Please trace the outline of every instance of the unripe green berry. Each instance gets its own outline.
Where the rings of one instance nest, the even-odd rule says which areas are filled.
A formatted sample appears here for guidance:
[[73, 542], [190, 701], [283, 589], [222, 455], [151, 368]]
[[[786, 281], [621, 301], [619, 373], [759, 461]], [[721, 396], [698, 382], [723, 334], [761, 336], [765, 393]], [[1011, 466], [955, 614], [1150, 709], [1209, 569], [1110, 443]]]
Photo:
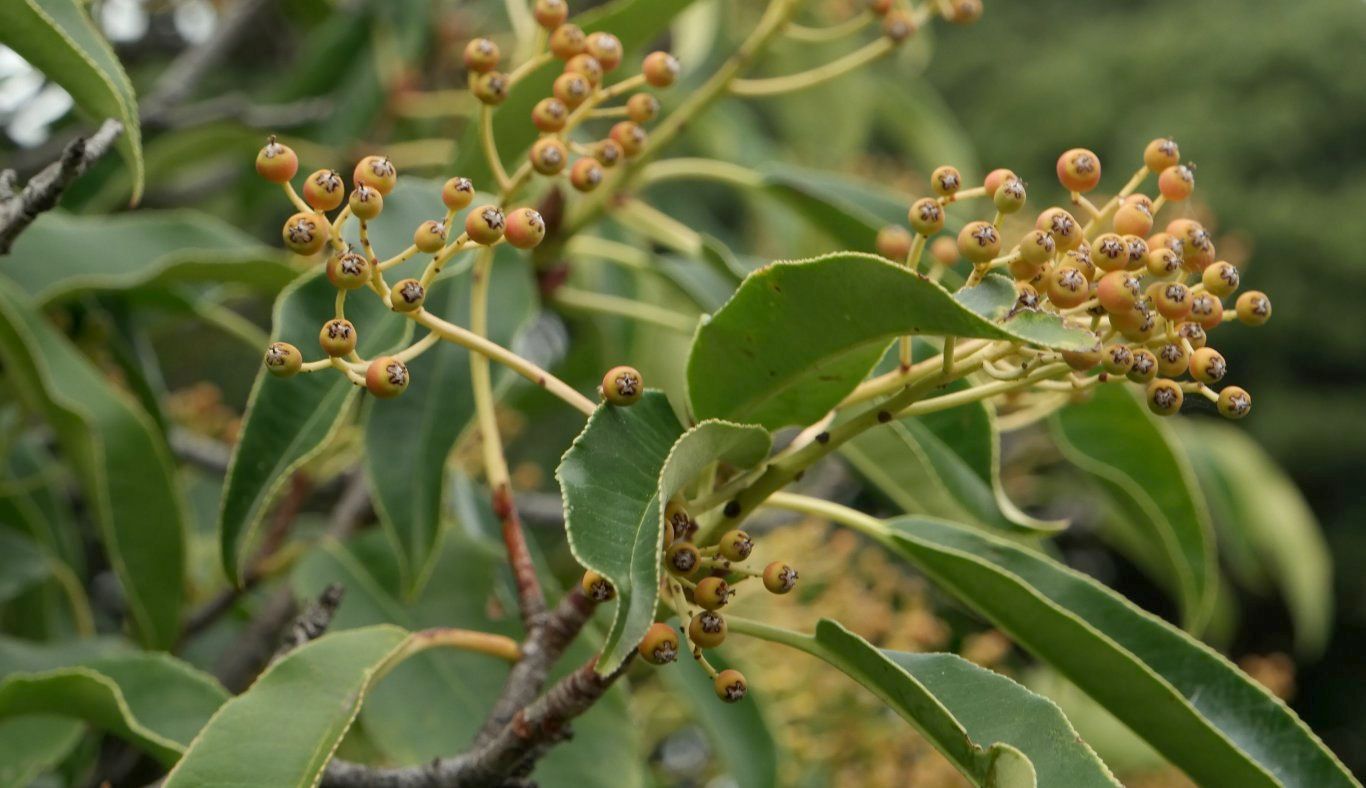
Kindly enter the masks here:
[[1241, 419], [1250, 413], [1252, 403], [1250, 395], [1246, 390], [1236, 386], [1228, 386], [1220, 391], [1216, 405], [1218, 412], [1223, 416], [1230, 419]]
[[623, 54], [623, 47], [620, 41], [615, 35], [602, 31], [598, 31], [588, 35], [585, 42], [585, 51], [597, 59], [601, 64], [604, 71], [610, 72], [617, 68], [621, 61]]
[[457, 211], [462, 210], [470, 204], [475, 194], [475, 188], [469, 179], [462, 177], [453, 177], [446, 181], [442, 190], [442, 202], [451, 211]]
[[993, 198], [999, 186], [1009, 180], [1018, 179], [1014, 172], [1005, 168], [998, 168], [989, 172], [984, 180], [983, 185], [985, 192], [988, 197]]
[[1107, 272], [1125, 270], [1129, 262], [1129, 248], [1127, 243], [1120, 235], [1113, 233], [1105, 233], [1096, 238], [1090, 245], [1094, 265]]
[[615, 587], [606, 577], [595, 571], [589, 570], [584, 573], [580, 586], [583, 592], [589, 599], [596, 603], [608, 602], [615, 597], [616, 593]]
[[1236, 313], [1240, 322], [1252, 326], [1259, 326], [1264, 324], [1269, 320], [1272, 311], [1269, 299], [1265, 294], [1259, 291], [1247, 291], [1238, 297], [1235, 304]]
[[1056, 244], [1050, 233], [1040, 229], [1029, 231], [1021, 240], [1019, 247], [1021, 259], [1033, 265], [1040, 265], [1050, 260], [1056, 252]]
[[799, 577], [797, 570], [785, 562], [777, 561], [767, 565], [763, 571], [762, 579], [765, 587], [769, 592], [776, 594], [787, 594], [795, 588]]
[[569, 108], [559, 98], [549, 97], [538, 102], [533, 108], [531, 115], [533, 122], [537, 129], [545, 133], [558, 133], [564, 128], [569, 114]]
[[1149, 209], [1145, 208], [1141, 203], [1126, 203], [1117, 208], [1113, 221], [1113, 225], [1116, 232], [1122, 235], [1134, 235], [1147, 236], [1151, 231], [1153, 224], [1153, 217]]
[[304, 184], [302, 195], [304, 200], [313, 208], [318, 211], [329, 211], [339, 207], [345, 196], [345, 188], [341, 177], [335, 170], [327, 169], [320, 169], [309, 175]]
[[675, 541], [665, 552], [664, 563], [668, 573], [681, 577], [689, 577], [697, 571], [701, 561], [701, 557], [698, 550], [692, 543], [684, 541]]
[[908, 210], [908, 221], [917, 234], [927, 237], [940, 231], [944, 225], [944, 209], [934, 198], [921, 198], [913, 203]]
[[603, 378], [601, 386], [603, 395], [608, 403], [618, 406], [629, 406], [638, 401], [644, 392], [643, 380], [639, 372], [631, 366], [617, 366], [607, 371]]
[[567, 107], [571, 109], [578, 107], [591, 95], [593, 88], [588, 79], [581, 74], [566, 72], [557, 77], [552, 86], [553, 95]]
[[1164, 317], [1174, 321], [1183, 319], [1191, 310], [1191, 295], [1189, 289], [1181, 282], [1158, 283], [1153, 299], [1154, 308]]
[[1159, 192], [1169, 201], [1174, 202], [1185, 200], [1193, 191], [1195, 183], [1194, 171], [1186, 165], [1173, 165], [1162, 170], [1158, 179]]
[[356, 165], [353, 175], [353, 183], [357, 185], [363, 184], [377, 190], [382, 196], [387, 196], [396, 185], [397, 171], [391, 160], [383, 156], [367, 156]]
[[553, 30], [548, 41], [548, 46], [553, 55], [558, 59], [566, 61], [575, 55], [585, 51], [586, 37], [581, 28], [571, 22], [560, 25]]
[[1159, 173], [1179, 163], [1179, 149], [1176, 142], [1170, 138], [1157, 138], [1148, 143], [1143, 154], [1144, 165], [1151, 171]]
[[497, 71], [489, 71], [478, 76], [471, 82], [471, 92], [481, 103], [490, 106], [496, 106], [501, 104], [506, 100], [509, 87], [508, 77], [504, 73]]
[[278, 142], [275, 136], [271, 134], [267, 143], [259, 152], [255, 164], [256, 170], [261, 177], [273, 183], [282, 184], [291, 180], [298, 171], [299, 163], [296, 153], [290, 148]]
[[282, 229], [282, 237], [285, 244], [291, 251], [303, 255], [311, 255], [320, 251], [329, 239], [331, 226], [326, 218], [318, 214], [299, 212], [289, 218]]
[[1184, 396], [1181, 386], [1173, 380], [1158, 378], [1149, 383], [1146, 392], [1146, 399], [1149, 410], [1157, 416], [1171, 416], [1180, 411]]
[[534, 17], [539, 25], [545, 30], [552, 31], [564, 24], [568, 17], [569, 11], [566, 0], [536, 0], [533, 12]]
[[1017, 178], [1010, 178], [999, 186], [992, 198], [996, 209], [1003, 214], [1011, 214], [1017, 212], [1024, 207], [1027, 199], [1027, 194], [1024, 182]]
[[1240, 274], [1238, 269], [1227, 261], [1220, 261], [1212, 264], [1203, 271], [1201, 280], [1208, 292], [1220, 297], [1229, 295], [1236, 291], [1240, 283]]
[[645, 130], [635, 122], [627, 120], [619, 122], [612, 127], [609, 133], [610, 138], [618, 144], [626, 157], [630, 158], [640, 153], [644, 146], [647, 138]]
[[1139, 280], [1129, 272], [1120, 270], [1105, 274], [1098, 282], [1096, 295], [1102, 307], [1109, 313], [1114, 314], [1134, 311], [1142, 294]]
[[1104, 369], [1109, 375], [1126, 375], [1132, 368], [1136, 359], [1133, 352], [1128, 346], [1115, 344], [1106, 347], [1103, 352], [1101, 362]]
[[1186, 373], [1189, 366], [1190, 355], [1182, 344], [1173, 342], [1166, 344], [1159, 348], [1156, 354], [1158, 361], [1158, 373], [1164, 377], [1174, 378]]
[[388, 399], [396, 397], [403, 393], [409, 385], [410, 379], [408, 369], [403, 362], [392, 356], [382, 356], [374, 359], [368, 365], [365, 378], [367, 390], [378, 399]]
[[1220, 382], [1227, 373], [1227, 365], [1223, 356], [1213, 348], [1203, 347], [1195, 350], [1191, 357], [1190, 364], [1190, 371], [1191, 377], [1200, 382], [1210, 385]]
[[1146, 383], [1154, 379], [1157, 373], [1157, 360], [1155, 355], [1145, 348], [1138, 348], [1133, 350], [1133, 362], [1127, 374], [1128, 379], [1137, 383]]
[[636, 93], [629, 98], [626, 104], [627, 116], [631, 121], [640, 124], [647, 123], [656, 117], [660, 109], [660, 103], [657, 98], [648, 93]]
[[420, 252], [427, 253], [433, 253], [439, 251], [445, 244], [447, 233], [446, 225], [441, 221], [429, 220], [420, 224], [414, 233], [413, 242]]
[[952, 166], [944, 165], [937, 168], [931, 173], [930, 182], [932, 191], [939, 196], [950, 196], [959, 191], [962, 185], [962, 178], [960, 172]]
[[599, 61], [591, 55], [586, 53], [581, 53], [567, 60], [564, 69], [564, 73], [577, 73], [584, 77], [592, 87], [596, 87], [600, 84], [603, 76], [603, 68]]
[[1063, 153], [1056, 162], [1056, 174], [1061, 184], [1071, 192], [1084, 193], [1093, 190], [1099, 183], [1101, 176], [1101, 164], [1097, 155], [1092, 151], [1081, 148], [1074, 148]]
[[601, 164], [592, 158], [581, 158], [574, 163], [570, 170], [569, 180], [572, 186], [580, 192], [590, 192], [597, 188], [602, 182], [604, 175]]
[[353, 214], [361, 221], [369, 221], [378, 217], [383, 209], [383, 197], [379, 191], [365, 184], [358, 184], [352, 191], [349, 198], [349, 205]]
[[959, 233], [957, 241], [959, 250], [963, 257], [974, 264], [987, 262], [998, 256], [1000, 251], [1000, 234], [994, 225], [985, 221], [974, 221], [966, 224]]
[[605, 168], [614, 167], [625, 155], [623, 148], [615, 141], [611, 139], [604, 139], [597, 143], [593, 152], [593, 157]]
[[505, 235], [507, 242], [512, 246], [519, 249], [529, 249], [538, 246], [545, 237], [547, 230], [546, 225], [540, 213], [530, 208], [521, 208], [515, 210], [507, 216], [507, 224]]
[[291, 344], [283, 342], [276, 342], [269, 345], [264, 356], [264, 364], [268, 372], [277, 377], [289, 377], [299, 372], [303, 362], [301, 354], [296, 347]]
[[1212, 330], [1223, 322], [1223, 314], [1224, 310], [1222, 302], [1219, 298], [1209, 293], [1202, 293], [1194, 295], [1191, 302], [1191, 311], [1189, 317], [1207, 331]]
[[901, 262], [906, 260], [913, 242], [911, 233], [899, 225], [886, 225], [878, 231], [875, 241], [875, 250], [882, 256], [895, 262]]
[[568, 150], [564, 142], [557, 137], [549, 136], [537, 140], [531, 148], [528, 155], [533, 169], [540, 174], [549, 176], [558, 175], [567, 165], [569, 157]]
[[1016, 311], [1028, 310], [1029, 311], [1035, 311], [1039, 309], [1041, 304], [1041, 297], [1035, 287], [1027, 283], [1017, 282], [1016, 285], [1017, 297], [1015, 305], [1013, 309]]
[[642, 64], [642, 72], [647, 83], [656, 88], [666, 88], [671, 86], [679, 76], [681, 69], [679, 62], [672, 54], [662, 51], [657, 51], [647, 55]]
[[653, 665], [663, 665], [671, 663], [677, 659], [680, 647], [680, 639], [678, 633], [673, 627], [657, 621], [648, 630], [638, 647], [638, 652], [645, 661]]
[[482, 74], [497, 69], [501, 56], [500, 49], [492, 40], [480, 37], [469, 41], [463, 53], [463, 62], [469, 71]]
[[1036, 228], [1051, 234], [1058, 249], [1066, 251], [1076, 249], [1084, 240], [1081, 227], [1073, 216], [1063, 208], [1053, 207], [1041, 212], [1036, 221]]
[[330, 357], [343, 357], [348, 355], [356, 349], [357, 337], [353, 324], [348, 320], [337, 318], [326, 322], [320, 331], [319, 338], [320, 345], [324, 353]]
[[402, 313], [412, 312], [422, 307], [425, 301], [425, 288], [417, 279], [409, 278], [400, 281], [393, 286], [390, 292], [390, 299], [393, 310]]
[[739, 671], [732, 669], [727, 669], [718, 673], [713, 682], [714, 690], [718, 698], [727, 703], [733, 703], [738, 702], [744, 698], [747, 692], [747, 685], [745, 677]]
[[716, 648], [724, 642], [727, 632], [727, 626], [724, 618], [719, 614], [711, 610], [705, 610], [691, 617], [688, 629], [689, 639], [696, 647], [706, 649]]
[[754, 544], [752, 538], [744, 530], [730, 530], [723, 534], [718, 543], [718, 551], [722, 557], [729, 561], [740, 562], [747, 560], [753, 550]]
[[365, 286], [371, 280], [371, 270], [369, 261], [362, 255], [352, 252], [348, 252], [344, 254], [335, 255], [329, 258], [326, 269], [326, 273], [329, 279], [335, 287], [345, 290], [353, 290]]
[[704, 609], [713, 611], [725, 606], [733, 592], [727, 582], [722, 577], [705, 577], [698, 582], [693, 594], [695, 603]]
[[497, 242], [504, 234], [506, 227], [506, 218], [503, 212], [493, 205], [487, 205], [473, 208], [466, 218], [465, 227], [467, 236], [477, 244], [490, 245]]
[[1170, 278], [1181, 271], [1183, 262], [1180, 254], [1165, 246], [1161, 246], [1150, 250], [1146, 262], [1146, 267], [1149, 274], [1160, 279]]
[[1050, 301], [1059, 308], [1067, 309], [1078, 306], [1088, 299], [1090, 292], [1090, 285], [1084, 274], [1073, 266], [1057, 266], [1046, 277], [1046, 293]]
[[1128, 271], [1141, 271], [1145, 266], [1149, 250], [1148, 244], [1142, 237], [1135, 235], [1126, 235], [1122, 237], [1128, 248], [1129, 261], [1126, 267]]

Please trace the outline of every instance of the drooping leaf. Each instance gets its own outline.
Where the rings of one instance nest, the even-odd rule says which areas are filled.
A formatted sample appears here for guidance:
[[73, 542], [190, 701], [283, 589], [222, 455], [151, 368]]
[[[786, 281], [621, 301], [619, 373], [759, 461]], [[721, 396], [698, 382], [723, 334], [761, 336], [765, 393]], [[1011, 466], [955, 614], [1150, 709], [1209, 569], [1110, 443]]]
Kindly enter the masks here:
[[1184, 454], [1175, 447], [1168, 428], [1155, 418], [1122, 386], [1099, 387], [1090, 401], [1071, 405], [1055, 415], [1052, 421], [1053, 432], [1065, 456], [1078, 467], [1105, 482], [1105, 488], [1137, 511], [1134, 524], [1148, 529], [1150, 541], [1159, 545], [1177, 585], [1175, 589], [1187, 628], [1198, 633], [1210, 615], [1218, 582], [1213, 535], [1206, 505]]
[[1283, 703], [1209, 647], [1140, 608], [1089, 577], [1006, 540], [948, 522], [909, 517], [888, 521], [885, 541], [938, 584], [1076, 684], [1201, 785], [1325, 787], [1358, 785], [1337, 759]]
[[856, 387], [882, 355], [887, 343], [896, 336], [923, 334], [1020, 340], [1048, 348], [1071, 348], [1089, 344], [1085, 332], [1065, 326], [1058, 317], [1027, 311], [998, 324], [967, 308], [941, 286], [920, 275], [871, 254], [839, 253], [809, 260], [773, 263], [750, 275], [729, 301], [698, 330], [688, 361], [689, 392], [694, 416], [757, 423], [771, 429], [793, 424], [806, 425], [819, 419]]
[[186, 210], [176, 210], [87, 217], [58, 212], [43, 213], [16, 242], [6, 266], [6, 273], [34, 299], [45, 304], [92, 290], [122, 290], [148, 286], [200, 282], [239, 283], [273, 294], [298, 275], [281, 253], [265, 247], [249, 235], [208, 214]]
[[132, 624], [142, 641], [152, 647], [169, 647], [178, 633], [184, 569], [184, 508], [167, 447], [149, 416], [112, 383], [42, 316], [32, 304], [11, 282], [0, 278], [0, 357], [4, 362], [6, 381], [30, 409], [44, 416], [57, 434], [64, 452], [77, 471], [110, 562], [125, 591]]
[[663, 393], [647, 391], [638, 403], [628, 407], [600, 405], [555, 471], [564, 500], [567, 533], [573, 553], [580, 564], [609, 578], [617, 589], [614, 617], [598, 667], [604, 674], [615, 670], [644, 635], [653, 620], [658, 595], [664, 513], [666, 503], [710, 463], [719, 459], [741, 468], [753, 466], [767, 455], [771, 438], [759, 427], [707, 420], [685, 432]]
[[7, 45], [69, 93], [78, 107], [88, 116], [96, 121], [111, 118], [121, 121], [125, 129], [116, 144], [134, 174], [133, 203], [141, 199], [143, 168], [138, 106], [132, 86], [115, 53], [93, 24], [84, 5], [76, 0], [0, 0], [0, 16], [6, 23], [0, 27], [0, 43]]

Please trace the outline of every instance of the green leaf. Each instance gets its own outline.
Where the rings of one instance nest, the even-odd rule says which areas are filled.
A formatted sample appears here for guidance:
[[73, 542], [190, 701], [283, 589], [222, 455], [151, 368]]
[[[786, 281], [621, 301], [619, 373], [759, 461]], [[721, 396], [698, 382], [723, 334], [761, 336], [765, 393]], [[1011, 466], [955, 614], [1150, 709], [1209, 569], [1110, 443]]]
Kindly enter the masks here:
[[328, 634], [295, 650], [269, 667], [247, 691], [224, 704], [198, 735], [164, 781], [165, 788], [237, 785], [314, 786], [342, 739], [354, 721], [371, 686], [419, 642], [421, 637], [389, 624]]
[[910, 723], [975, 785], [1008, 788], [1042, 786], [1116, 786], [1120, 785], [1055, 704], [1006, 677], [977, 666], [953, 654], [921, 654], [880, 650], [838, 623], [824, 618], [818, 623], [814, 637], [789, 643], [831, 664], [873, 692]]
[[132, 85], [112, 49], [94, 26], [83, 4], [73, 0], [0, 0], [0, 15], [6, 22], [0, 29], [0, 40], [70, 93], [77, 106], [93, 120], [112, 118], [121, 121], [125, 129], [116, 144], [134, 173], [133, 203], [139, 202], [143, 183], [143, 166], [138, 108]]
[[1020, 340], [1048, 348], [1073, 348], [1088, 344], [1086, 332], [1066, 327], [1058, 317], [1028, 311], [999, 324], [966, 308], [941, 286], [916, 273], [870, 254], [838, 253], [809, 260], [773, 263], [749, 275], [729, 301], [698, 329], [688, 361], [689, 392], [694, 416], [757, 423], [771, 429], [793, 424], [806, 425], [815, 422], [852, 391], [882, 356], [887, 343], [896, 336], [923, 334]]
[[[412, 382], [402, 397], [370, 407], [366, 423], [365, 464], [381, 521], [395, 543], [406, 594], [415, 592], [425, 581], [438, 553], [446, 457], [473, 417], [469, 352], [453, 343], [442, 342], [408, 364]], [[537, 297], [527, 264], [521, 259], [507, 259], [492, 265], [490, 289], [497, 301], [490, 313], [490, 339], [509, 347], [518, 330], [534, 317]], [[428, 294], [426, 309], [457, 324], [468, 325], [471, 277], [468, 270], [435, 283]]]
[[[779, 748], [763, 712], [764, 699], [760, 691], [751, 686], [742, 703], [728, 704], [716, 702], [712, 678], [703, 671], [685, 667], [680, 670], [662, 670], [657, 674], [670, 688], [670, 694], [687, 705], [692, 717], [706, 732], [727, 776], [737, 785], [746, 788], [772, 788], [778, 785]], [[719, 671], [729, 666], [714, 653], [709, 653], [708, 658]]]
[[1285, 705], [1209, 647], [1140, 608], [1089, 577], [1006, 540], [951, 523], [918, 518], [901, 518], [888, 522], [887, 542], [937, 583], [1076, 684], [1200, 784], [1318, 788], [1358, 785], [1335, 757]]
[[24, 717], [0, 721], [0, 788], [28, 788], [35, 784], [35, 778], [61, 761], [77, 746], [84, 734], [84, 727], [79, 721], [48, 715], [28, 715]]
[[879, 230], [889, 224], [905, 225], [908, 203], [904, 198], [873, 185], [833, 173], [805, 169], [785, 164], [764, 166], [759, 169], [763, 176], [765, 192], [793, 209], [813, 225], [823, 230], [843, 248], [859, 250], [872, 248]]
[[149, 416], [124, 392], [114, 387], [8, 280], [0, 279], [0, 357], [3, 361], [8, 384], [30, 409], [43, 415], [55, 431], [67, 457], [77, 471], [112, 566], [125, 591], [132, 624], [142, 641], [151, 647], [168, 648], [178, 635], [184, 571], [184, 508], [168, 449]]
[[5, 667], [5, 678], [0, 683], [0, 718], [34, 715], [52, 715], [78, 718], [120, 737], [157, 758], [163, 765], [173, 764], [212, 714], [227, 700], [227, 693], [212, 677], [167, 654], [111, 649], [108, 645], [83, 642], [74, 648], [0, 639], [0, 664]]
[[1218, 585], [1218, 570], [1209, 515], [1185, 455], [1177, 450], [1168, 428], [1151, 415], [1124, 386], [1099, 386], [1090, 401], [1071, 405], [1055, 415], [1051, 421], [1057, 444], [1069, 461], [1106, 483], [1106, 489], [1140, 513], [1133, 524], [1147, 529], [1150, 541], [1159, 546], [1173, 578], [1187, 629], [1198, 633], [1209, 619]]
[[11, 601], [28, 589], [51, 577], [51, 569], [47, 554], [29, 538], [18, 531], [8, 527], [0, 527], [0, 604]]
[[1287, 476], [1252, 438], [1232, 425], [1191, 421], [1175, 430], [1194, 467], [1200, 486], [1211, 502], [1219, 532], [1229, 541], [1245, 542], [1259, 565], [1275, 582], [1283, 594], [1295, 624], [1297, 645], [1302, 655], [1320, 654], [1330, 634], [1333, 616], [1332, 561], [1317, 520], [1301, 493]]
[[767, 456], [771, 438], [759, 427], [707, 420], [684, 432], [664, 394], [648, 390], [638, 403], [628, 407], [599, 406], [560, 463], [555, 475], [561, 486], [569, 545], [579, 563], [610, 578], [617, 590], [614, 616], [597, 669], [606, 674], [616, 669], [639, 642], [654, 619], [658, 593], [665, 505], [711, 462], [719, 460], [741, 467], [751, 467]]
[[298, 275], [281, 252], [262, 246], [256, 239], [209, 214], [189, 210], [175, 210], [86, 217], [55, 211], [42, 214], [16, 242], [5, 273], [41, 304], [66, 299], [91, 290], [118, 290], [196, 282], [237, 283], [274, 293]]

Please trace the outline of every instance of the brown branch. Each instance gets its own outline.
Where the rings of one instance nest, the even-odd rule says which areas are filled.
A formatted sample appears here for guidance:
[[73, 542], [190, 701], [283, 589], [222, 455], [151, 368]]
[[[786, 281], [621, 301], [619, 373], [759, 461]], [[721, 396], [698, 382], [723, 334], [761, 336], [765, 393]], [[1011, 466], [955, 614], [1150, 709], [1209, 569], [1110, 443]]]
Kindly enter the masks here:
[[0, 180], [4, 193], [0, 195], [0, 255], [8, 254], [15, 239], [42, 213], [53, 209], [68, 186], [107, 153], [124, 128], [119, 121], [111, 119], [105, 121], [91, 137], [77, 137], [66, 146], [61, 157], [31, 178], [21, 191], [14, 193], [15, 176], [8, 170]]
[[529, 639], [533, 637], [546, 611], [546, 602], [525, 536], [517, 507], [508, 484], [504, 482], [496, 487], [493, 493], [492, 506], [494, 513], [502, 522], [502, 533], [514, 577], [521, 614]]
[[269, 662], [274, 663], [295, 649], [322, 636], [330, 625], [342, 601], [345, 590], [343, 584], [334, 582], [325, 588], [318, 598], [294, 619], [288, 633], [284, 638]]

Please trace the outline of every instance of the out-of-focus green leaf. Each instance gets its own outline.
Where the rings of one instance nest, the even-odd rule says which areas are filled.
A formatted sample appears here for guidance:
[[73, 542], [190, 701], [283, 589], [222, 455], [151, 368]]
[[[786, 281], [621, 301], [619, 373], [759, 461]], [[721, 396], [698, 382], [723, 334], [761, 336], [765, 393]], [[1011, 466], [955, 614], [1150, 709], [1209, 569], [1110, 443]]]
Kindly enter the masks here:
[[904, 225], [909, 204], [896, 194], [881, 189], [876, 186], [836, 174], [786, 165], [769, 164], [760, 168], [764, 181], [764, 191], [790, 207], [813, 225], [823, 230], [842, 247], [853, 250], [871, 250], [879, 229], [890, 224]]
[[75, 720], [49, 715], [27, 715], [21, 717], [0, 721], [0, 788], [28, 788], [34, 784], [34, 778], [66, 757], [84, 736], [84, 726]]
[[884, 541], [941, 586], [1088, 693], [1198, 783], [1211, 785], [1324, 787], [1359, 785], [1323, 743], [1278, 699], [1207, 646], [1138, 607], [1091, 578], [1001, 538], [948, 522], [906, 517], [888, 521]]
[[112, 49], [93, 24], [84, 5], [76, 0], [0, 0], [0, 16], [5, 22], [0, 28], [0, 42], [10, 47], [70, 93], [77, 106], [92, 119], [114, 118], [125, 127], [116, 145], [134, 173], [133, 203], [140, 199], [143, 181], [143, 166], [138, 106], [132, 85]]
[[[763, 713], [765, 703], [762, 691], [751, 686], [742, 703], [728, 704], [716, 702], [712, 678], [703, 671], [690, 669], [660, 671], [660, 676], [672, 689], [671, 694], [688, 705], [693, 717], [706, 732], [720, 759], [724, 772], [740, 786], [747, 788], [773, 788], [778, 785], [779, 746]], [[728, 665], [714, 654], [709, 654], [708, 658], [718, 670], [724, 670]]]
[[1088, 402], [1070, 405], [1052, 417], [1052, 428], [1060, 448], [1072, 463], [1103, 481], [1106, 490], [1130, 504], [1138, 514], [1133, 523], [1147, 530], [1150, 540], [1159, 545], [1176, 583], [1174, 591], [1181, 606], [1185, 626], [1195, 633], [1202, 629], [1210, 614], [1219, 580], [1212, 529], [1204, 500], [1184, 454], [1175, 447], [1170, 433], [1124, 386], [1102, 386]]
[[1000, 324], [967, 309], [944, 288], [924, 277], [871, 254], [839, 253], [809, 260], [772, 263], [749, 276], [730, 300], [710, 320], [699, 327], [688, 361], [689, 393], [694, 416], [757, 423], [771, 429], [793, 424], [806, 425], [818, 420], [855, 388], [882, 356], [887, 342], [898, 336], [924, 334], [1022, 340], [1049, 348], [1073, 348], [1089, 344], [1086, 332], [1067, 327], [1057, 316], [1025, 311]]
[[168, 647], [178, 635], [184, 568], [184, 508], [167, 447], [150, 418], [59, 333], [12, 283], [0, 278], [0, 358], [4, 361], [6, 382], [30, 409], [43, 415], [56, 432], [65, 453], [78, 473], [110, 561], [125, 591], [133, 626], [143, 642], [152, 647]]
[[1333, 617], [1332, 562], [1316, 518], [1298, 489], [1257, 443], [1239, 429], [1228, 425], [1191, 422], [1175, 430], [1193, 465], [1200, 484], [1212, 504], [1216, 526], [1227, 538], [1247, 543], [1255, 557], [1280, 588], [1294, 620], [1298, 649], [1307, 656], [1320, 653], [1329, 635]]
[[10, 601], [28, 589], [48, 578], [51, 574], [48, 556], [30, 539], [18, 531], [7, 527], [0, 527], [0, 604]]
[[82, 217], [59, 212], [44, 213], [17, 241], [4, 271], [36, 301], [47, 303], [92, 290], [122, 290], [150, 286], [198, 282], [240, 283], [274, 293], [298, 275], [281, 252], [261, 246], [253, 237], [210, 215], [188, 210], [131, 213], [104, 217]]
[[721, 460], [745, 469], [766, 457], [771, 442], [767, 432], [758, 427], [707, 420], [685, 432], [664, 394], [649, 390], [631, 407], [600, 405], [561, 462], [555, 474], [561, 486], [569, 545], [580, 564], [609, 578], [617, 590], [614, 618], [597, 669], [606, 674], [616, 669], [639, 642], [653, 621], [658, 597], [664, 514], [666, 503], [711, 462]]

